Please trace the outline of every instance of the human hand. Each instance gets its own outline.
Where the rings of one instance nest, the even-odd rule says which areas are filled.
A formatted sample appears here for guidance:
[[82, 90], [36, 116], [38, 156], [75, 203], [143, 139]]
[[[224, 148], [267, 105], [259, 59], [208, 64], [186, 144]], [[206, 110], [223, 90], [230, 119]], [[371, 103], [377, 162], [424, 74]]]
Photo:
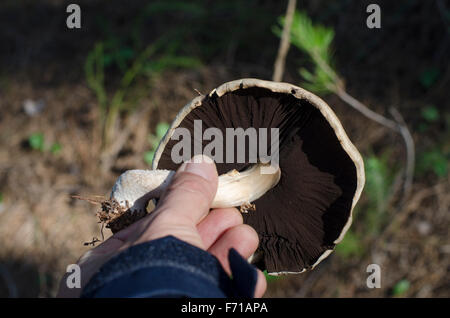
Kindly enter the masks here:
[[[155, 210], [150, 214], [127, 228], [117, 233], [101, 244], [86, 253], [79, 259], [78, 264], [81, 269], [81, 288], [69, 289], [66, 284], [66, 277], [62, 278], [58, 297], [79, 297], [82, 289], [99, 268], [111, 258], [131, 246], [157, 239], [170, 235], [206, 251], [217, 257], [226, 272], [231, 274], [228, 256], [229, 248], [233, 248], [242, 256], [247, 259], [255, 252], [258, 245], [258, 236], [254, 229], [244, 224], [242, 216], [236, 208], [215, 209], [210, 211], [210, 206], [217, 191], [218, 179], [217, 171], [214, 163], [210, 158], [202, 156], [196, 156], [189, 162], [185, 163], [179, 168]], [[266, 280], [262, 271], [258, 270], [258, 278], [254, 297], [262, 297], [266, 289]]]

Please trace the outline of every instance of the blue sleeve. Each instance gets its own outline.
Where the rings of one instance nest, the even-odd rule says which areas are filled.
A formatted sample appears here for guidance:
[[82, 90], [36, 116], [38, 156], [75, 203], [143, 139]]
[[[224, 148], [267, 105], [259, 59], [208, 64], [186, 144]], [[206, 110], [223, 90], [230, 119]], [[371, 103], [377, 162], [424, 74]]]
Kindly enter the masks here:
[[163, 238], [133, 246], [124, 251], [107, 262], [99, 270], [90, 280], [82, 292], [82, 297], [216, 297], [253, 297], [257, 279], [256, 269], [245, 260], [232, 248], [228, 254], [233, 280], [226, 274], [217, 258], [207, 252], [171, 236]]

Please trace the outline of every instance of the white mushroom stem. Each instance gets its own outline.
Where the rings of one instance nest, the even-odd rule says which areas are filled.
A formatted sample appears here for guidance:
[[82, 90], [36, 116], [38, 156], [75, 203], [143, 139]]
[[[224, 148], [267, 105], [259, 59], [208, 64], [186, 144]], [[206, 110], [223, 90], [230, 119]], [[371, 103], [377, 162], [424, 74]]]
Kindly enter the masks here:
[[[218, 190], [210, 208], [220, 208], [242, 206], [250, 203], [256, 200], [277, 184], [280, 178], [281, 172], [278, 167], [273, 174], [267, 174], [261, 173], [261, 168], [268, 165], [264, 164], [257, 164], [242, 172], [234, 170], [220, 176], [218, 180]], [[123, 173], [117, 180], [111, 192], [111, 199], [115, 199], [123, 208], [129, 208], [134, 211], [140, 211], [145, 210], [149, 201], [155, 198], [159, 198], [170, 183], [175, 172], [170, 170], [130, 170]]]

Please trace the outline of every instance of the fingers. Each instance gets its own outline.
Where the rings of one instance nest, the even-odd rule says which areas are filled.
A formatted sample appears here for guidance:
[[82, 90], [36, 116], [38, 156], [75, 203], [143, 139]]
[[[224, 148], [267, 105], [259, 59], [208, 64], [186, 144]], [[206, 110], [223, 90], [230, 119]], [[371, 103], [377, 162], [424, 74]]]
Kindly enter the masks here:
[[211, 246], [224, 232], [233, 227], [243, 224], [243, 219], [241, 213], [237, 209], [233, 208], [224, 208], [222, 209], [214, 209], [197, 225], [197, 229], [203, 242], [204, 249], [209, 249]]
[[[229, 224], [240, 221], [239, 225], [234, 225], [228, 226], [223, 235], [218, 238], [208, 250], [211, 253], [217, 257], [225, 270], [229, 274], [231, 274], [228, 258], [229, 249], [233, 247], [242, 257], [247, 259], [256, 251], [259, 241], [256, 231], [251, 227], [242, 223], [242, 215], [235, 209], [218, 209], [212, 211], [198, 226], [199, 231], [204, 239], [204, 243], [205, 245], [211, 241], [217, 234], [220, 230], [218, 229], [215, 233], [213, 227], [206, 230], [208, 224], [213, 225], [220, 220], [229, 222]], [[257, 269], [257, 283], [255, 289], [255, 297], [259, 298], [263, 296], [267, 287], [267, 282], [265, 277], [261, 270]], [[238, 213], [240, 218], [236, 217]], [[235, 210], [233, 212], [229, 210]]]
[[217, 190], [218, 182], [218, 176], [215, 164], [210, 158], [206, 156], [199, 155], [193, 157], [190, 161], [183, 164], [178, 170], [162, 197], [159, 205], [157, 209], [160, 214], [168, 214], [167, 217], [173, 220], [179, 220], [186, 221], [196, 226], [203, 217], [207, 215]]
[[[142, 219], [134, 230], [138, 233], [131, 236], [135, 244], [160, 238], [168, 235], [172, 235], [184, 241], [200, 248], [205, 248], [196, 227], [199, 222], [208, 214], [212, 202], [216, 193], [218, 184], [218, 177], [216, 168], [214, 162], [208, 157], [200, 155], [193, 157], [190, 161], [183, 164], [178, 170], [161, 198], [159, 203], [154, 211], [149, 215]], [[130, 233], [125, 231], [122, 235], [125, 237]]]
[[207, 251], [217, 257], [220, 262], [227, 273], [231, 274], [228, 258], [229, 249], [233, 248], [243, 257], [247, 259], [255, 252], [258, 246], [258, 236], [255, 230], [251, 227], [245, 224], [241, 224], [230, 229], [225, 232]]
[[255, 289], [255, 293], [254, 297], [257, 298], [262, 298], [267, 288], [267, 281], [265, 276], [261, 270], [257, 269], [257, 283]]

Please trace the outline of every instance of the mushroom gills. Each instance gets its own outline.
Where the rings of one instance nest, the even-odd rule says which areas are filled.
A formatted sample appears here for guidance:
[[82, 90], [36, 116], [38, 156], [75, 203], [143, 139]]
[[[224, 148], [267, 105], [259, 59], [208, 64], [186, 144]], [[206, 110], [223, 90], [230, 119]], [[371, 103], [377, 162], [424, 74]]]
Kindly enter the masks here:
[[[245, 213], [251, 210], [255, 210], [255, 205], [250, 203], [259, 198], [279, 182], [281, 174], [281, 171], [278, 166], [273, 173], [262, 173], [261, 168], [269, 166], [268, 164], [258, 163], [241, 172], [234, 170], [219, 176], [218, 181], [218, 188], [216, 194], [212, 203], [211, 208], [217, 208], [240, 207], [241, 212]], [[112, 190], [110, 197], [118, 202], [121, 207], [129, 209], [132, 211], [145, 211], [148, 203], [152, 199], [159, 198], [170, 183], [175, 173], [173, 170], [128, 170], [119, 176]]]

